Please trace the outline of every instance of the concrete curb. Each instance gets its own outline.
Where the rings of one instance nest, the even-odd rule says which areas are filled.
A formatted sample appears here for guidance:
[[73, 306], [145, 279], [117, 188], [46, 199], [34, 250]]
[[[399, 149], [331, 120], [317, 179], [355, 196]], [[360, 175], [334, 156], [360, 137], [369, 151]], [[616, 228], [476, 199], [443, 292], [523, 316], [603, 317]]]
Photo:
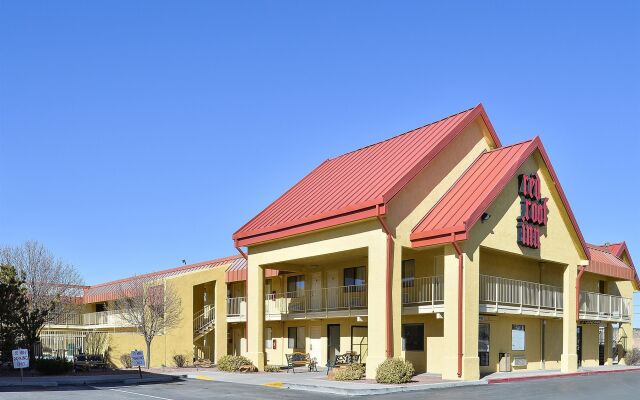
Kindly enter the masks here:
[[589, 371], [582, 371], [570, 373], [561, 373], [545, 375], [525, 376], [515, 377], [495, 378], [486, 380], [488, 384], [498, 384], [516, 382], [534, 380], [540, 380], [558, 378], [581, 376], [587, 376], [614, 373], [635, 372], [640, 371], [640, 367], [638, 368], [631, 368], [615, 370]]
[[118, 377], [103, 379], [90, 378], [84, 379], [61, 379], [53, 381], [35, 381], [29, 380], [22, 382], [0, 382], [0, 388], [5, 387], [47, 387], [70, 386], [81, 386], [107, 384], [123, 384], [127, 385], [153, 383], [164, 383], [188, 377], [185, 375], [168, 375], [166, 376], [148, 377], [144, 378]]
[[287, 389], [332, 394], [355, 396], [375, 395], [405, 392], [413, 392], [433, 390], [444, 389], [458, 387], [465, 387], [487, 385], [487, 381], [462, 381], [458, 382], [449, 382], [430, 384], [418, 384], [406, 386], [375, 388], [341, 388], [316, 385], [282, 383], [282, 388]]

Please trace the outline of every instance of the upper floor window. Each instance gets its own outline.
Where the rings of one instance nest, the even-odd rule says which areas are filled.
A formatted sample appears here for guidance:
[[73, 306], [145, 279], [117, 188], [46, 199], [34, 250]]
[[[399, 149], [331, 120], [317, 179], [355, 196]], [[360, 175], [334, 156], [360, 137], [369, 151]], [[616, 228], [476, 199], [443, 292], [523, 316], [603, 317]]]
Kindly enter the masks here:
[[366, 284], [366, 270], [364, 266], [356, 267], [348, 268], [344, 269], [344, 286], [360, 286]]
[[304, 279], [304, 275], [297, 275], [295, 276], [291, 276], [287, 277], [287, 292], [295, 292], [304, 290], [305, 284]]

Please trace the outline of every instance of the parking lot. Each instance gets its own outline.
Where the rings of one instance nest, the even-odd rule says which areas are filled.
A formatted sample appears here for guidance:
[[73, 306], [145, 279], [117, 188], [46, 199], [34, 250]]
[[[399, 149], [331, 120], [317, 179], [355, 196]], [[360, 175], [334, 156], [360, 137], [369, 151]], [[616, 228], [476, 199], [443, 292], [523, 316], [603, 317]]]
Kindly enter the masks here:
[[[138, 400], [149, 399], [172, 400], [231, 399], [245, 400], [250, 399], [282, 400], [304, 398], [305, 400], [338, 399], [348, 397], [257, 386], [210, 381], [186, 380], [172, 383], [131, 386], [108, 386], [62, 387], [47, 389], [6, 389], [1, 391], [0, 397], [4, 400], [65, 400], [69, 399], [110, 400]], [[377, 399], [444, 399], [491, 400], [509, 398], [524, 400], [558, 399], [575, 400], [601, 398], [634, 398], [640, 391], [640, 372], [627, 372], [592, 376], [578, 376], [535, 381], [425, 391], [371, 396], [362, 396], [357, 398], [375, 397]]]

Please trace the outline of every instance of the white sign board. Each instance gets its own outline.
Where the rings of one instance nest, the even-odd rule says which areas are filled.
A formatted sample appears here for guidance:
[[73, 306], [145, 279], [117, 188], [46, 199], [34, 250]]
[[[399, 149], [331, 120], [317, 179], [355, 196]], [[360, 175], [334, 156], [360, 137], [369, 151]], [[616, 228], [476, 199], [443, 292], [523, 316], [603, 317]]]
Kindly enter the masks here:
[[28, 350], [26, 349], [18, 349], [12, 351], [13, 361], [13, 365], [14, 369], [28, 368], [29, 366], [29, 357]]
[[135, 350], [131, 352], [131, 355], [132, 367], [140, 367], [145, 366], [145, 361], [143, 351]]

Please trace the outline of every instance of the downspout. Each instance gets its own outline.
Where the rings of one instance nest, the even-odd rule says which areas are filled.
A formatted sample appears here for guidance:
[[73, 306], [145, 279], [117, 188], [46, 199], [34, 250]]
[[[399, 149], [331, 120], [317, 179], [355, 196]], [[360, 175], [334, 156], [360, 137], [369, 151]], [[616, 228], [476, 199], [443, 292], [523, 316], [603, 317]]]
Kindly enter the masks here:
[[576, 321], [580, 322], [579, 321], [579, 317], [580, 297], [580, 281], [582, 276], [586, 269], [586, 266], [578, 266], [579, 271], [576, 278]]
[[392, 306], [391, 302], [392, 298], [392, 270], [393, 266], [392, 257], [392, 252], [393, 240], [391, 231], [386, 223], [383, 219], [380, 213], [380, 208], [378, 204], [376, 207], [377, 215], [376, 215], [383, 229], [387, 236], [386, 242], [387, 246], [386, 253], [387, 251], [386, 280], [386, 295], [387, 299], [386, 304], [386, 354], [387, 358], [391, 358], [392, 356]]
[[462, 252], [458, 244], [455, 240], [455, 234], [451, 234], [453, 239], [452, 244], [454, 248], [457, 255], [458, 261], [458, 311], [457, 309], [458, 319], [457, 323], [458, 327], [457, 337], [458, 353], [458, 366], [457, 376], [460, 378], [462, 375], [462, 360], [463, 356], [462, 345], [462, 326], [463, 322], [462, 318], [463, 306], [463, 261]]
[[[249, 310], [249, 304], [248, 299], [249, 301], [248, 292], [248, 280], [249, 276], [248, 265], [247, 263], [247, 273], [245, 287], [245, 297], [247, 306], [247, 310]], [[248, 352], [248, 330], [249, 320], [248, 316], [247, 316], [245, 324], [245, 351]], [[236, 245], [235, 247], [236, 249], [244, 259], [248, 261], [248, 255], [238, 246], [236, 241]]]

